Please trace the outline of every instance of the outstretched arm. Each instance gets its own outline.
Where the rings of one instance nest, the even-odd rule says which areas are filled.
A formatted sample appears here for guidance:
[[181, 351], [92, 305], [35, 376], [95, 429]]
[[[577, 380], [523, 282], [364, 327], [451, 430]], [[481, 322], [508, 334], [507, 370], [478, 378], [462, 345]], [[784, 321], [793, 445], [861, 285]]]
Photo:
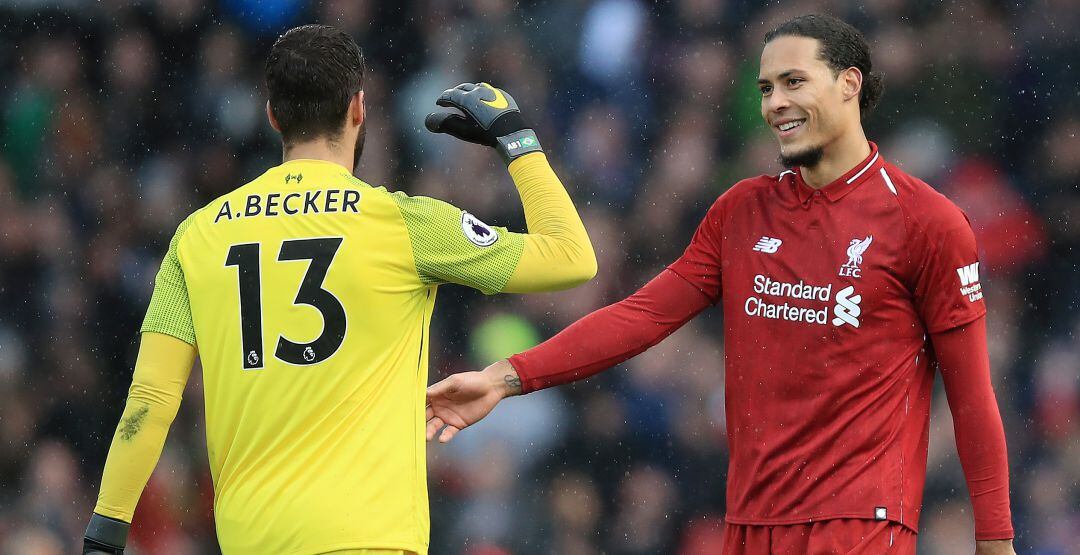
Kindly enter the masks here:
[[662, 340], [721, 297], [721, 236], [730, 190], [713, 203], [683, 255], [646, 285], [628, 298], [586, 316], [543, 344], [490, 366], [483, 371], [453, 375], [428, 388], [427, 438], [430, 442], [440, 430], [439, 441], [447, 442], [459, 431], [484, 417], [505, 397], [583, 379], [632, 357]]
[[932, 334], [931, 339], [938, 359], [953, 420], [957, 449], [965, 475], [973, 508], [978, 554], [1012, 553], [1013, 528], [1011, 522], [1007, 450], [1002, 422], [991, 382], [986, 337], [986, 317], [981, 317], [971, 323], [939, 333]]
[[524, 393], [584, 379], [633, 357], [663, 340], [711, 304], [711, 300], [696, 287], [671, 270], [664, 270], [650, 282], [626, 299], [585, 316], [549, 340], [529, 350], [510, 357], [509, 362], [517, 372]]
[[630, 297], [589, 314], [539, 346], [495, 363], [482, 371], [456, 374], [428, 388], [427, 438], [430, 442], [440, 430], [439, 442], [449, 442], [457, 432], [485, 417], [503, 398], [586, 378], [639, 354], [668, 336], [712, 303], [710, 299], [696, 287], [671, 270], [665, 270]]
[[94, 544], [98, 550], [123, 548], [137, 502], [159, 458], [169, 428], [176, 415], [196, 354], [195, 347], [177, 338], [159, 333], [147, 332], [142, 335], [139, 352], [125, 408], [114, 435], [103, 474], [97, 503], [87, 531], [88, 544]]

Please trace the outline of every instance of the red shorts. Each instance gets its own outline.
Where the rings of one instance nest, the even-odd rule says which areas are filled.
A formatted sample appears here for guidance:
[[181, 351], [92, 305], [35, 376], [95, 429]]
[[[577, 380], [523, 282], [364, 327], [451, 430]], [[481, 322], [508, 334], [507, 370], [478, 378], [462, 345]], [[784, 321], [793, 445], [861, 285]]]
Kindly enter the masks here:
[[786, 555], [790, 554], [807, 555], [910, 555], [915, 553], [917, 534], [898, 523], [884, 520], [850, 519], [832, 519], [812, 523], [789, 525], [742, 525], [725, 523], [723, 555]]

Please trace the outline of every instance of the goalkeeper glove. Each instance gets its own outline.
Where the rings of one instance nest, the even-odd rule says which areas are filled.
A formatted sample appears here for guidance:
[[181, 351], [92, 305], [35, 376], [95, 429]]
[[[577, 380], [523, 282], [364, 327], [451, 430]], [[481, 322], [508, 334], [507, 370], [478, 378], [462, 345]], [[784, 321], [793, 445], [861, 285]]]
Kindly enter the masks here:
[[91, 518], [87, 527], [84, 538], [83, 555], [123, 555], [130, 524], [94, 513]]
[[528, 126], [514, 99], [507, 93], [486, 83], [464, 83], [442, 93], [435, 103], [439, 106], [457, 108], [462, 114], [451, 112], [438, 112], [429, 114], [425, 120], [425, 125], [430, 132], [445, 133], [462, 140], [495, 148], [507, 164], [521, 155], [542, 150], [534, 131]]

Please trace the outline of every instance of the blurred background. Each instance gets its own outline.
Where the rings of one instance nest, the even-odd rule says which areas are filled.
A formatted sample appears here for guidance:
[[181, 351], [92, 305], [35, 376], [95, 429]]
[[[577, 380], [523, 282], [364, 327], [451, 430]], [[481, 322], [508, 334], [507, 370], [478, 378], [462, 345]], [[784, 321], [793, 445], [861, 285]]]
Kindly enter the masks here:
[[[778, 171], [776, 143], [760, 120], [756, 72], [764, 32], [789, 17], [813, 11], [831, 11], [864, 30], [887, 84], [884, 99], [866, 125], [886, 157], [938, 188], [967, 212], [978, 236], [989, 314], [991, 362], [1009, 444], [1018, 553], [1080, 554], [1080, 189], [1079, 3], [1069, 0], [932, 2], [917, 0], [747, 2], [718, 0], [490, 0], [444, 1], [162, 0], [154, 2], [0, 1], [0, 555], [74, 553], [93, 505], [108, 444], [122, 409], [154, 275], [175, 227], [189, 212], [280, 163], [280, 144], [264, 117], [263, 61], [276, 35], [292, 25], [319, 21], [348, 29], [367, 55], [368, 140], [357, 175], [372, 184], [448, 200], [490, 223], [525, 229], [514, 186], [492, 151], [424, 132], [422, 121], [439, 92], [462, 81], [487, 80], [514, 93], [583, 214], [599, 258], [599, 277], [584, 287], [558, 294], [488, 297], [454, 286], [442, 287], [432, 328], [431, 379], [476, 368], [537, 343], [589, 311], [624, 297], [680, 254], [710, 203], [739, 178]], [[430, 448], [432, 554], [710, 554], [719, 552], [726, 475], [721, 314], [711, 310], [647, 353], [588, 382], [503, 403], [493, 416], [449, 445]], [[196, 370], [162, 457], [135, 516], [129, 553], [216, 554], [199, 376]], [[973, 553], [972, 517], [941, 385], [932, 414], [928, 478], [918, 552], [937, 555]]]

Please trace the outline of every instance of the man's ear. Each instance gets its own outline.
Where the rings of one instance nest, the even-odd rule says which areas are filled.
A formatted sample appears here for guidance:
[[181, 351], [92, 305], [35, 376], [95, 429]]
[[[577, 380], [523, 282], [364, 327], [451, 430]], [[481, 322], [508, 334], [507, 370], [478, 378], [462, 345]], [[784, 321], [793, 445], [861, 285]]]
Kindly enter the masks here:
[[269, 99], [266, 103], [266, 113], [269, 121], [271, 125], [277, 132], [281, 133], [281, 129], [279, 124], [276, 118], [273, 113]]
[[349, 117], [349, 123], [355, 126], [361, 125], [364, 121], [366, 117], [366, 108], [364, 102], [364, 92], [361, 90], [356, 93], [351, 97], [348, 111]]
[[863, 83], [863, 75], [857, 67], [849, 67], [841, 72], [838, 77], [840, 81], [843, 98], [846, 101], [859, 96]]

